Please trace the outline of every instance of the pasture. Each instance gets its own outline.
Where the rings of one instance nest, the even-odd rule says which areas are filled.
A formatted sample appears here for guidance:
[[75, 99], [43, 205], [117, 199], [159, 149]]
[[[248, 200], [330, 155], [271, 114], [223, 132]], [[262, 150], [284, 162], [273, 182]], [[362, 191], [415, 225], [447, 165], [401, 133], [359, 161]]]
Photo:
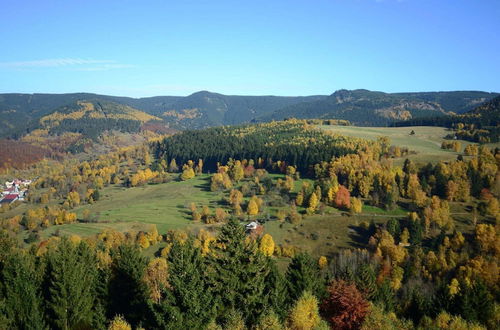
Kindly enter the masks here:
[[[417, 163], [423, 163], [454, 160], [460, 153], [447, 150], [441, 149], [441, 143], [446, 135], [450, 133], [446, 128], [440, 127], [421, 126], [411, 127], [367, 127], [349, 126], [323, 125], [319, 128], [329, 131], [332, 131], [338, 134], [374, 140], [385, 135], [389, 137], [392, 145], [402, 147], [406, 147], [410, 150], [416, 152], [416, 154], [411, 154], [407, 157], [403, 157], [394, 161], [398, 164], [408, 158]], [[462, 150], [471, 142], [460, 140], [462, 146]], [[409, 135], [412, 130], [416, 133], [413, 135]]]

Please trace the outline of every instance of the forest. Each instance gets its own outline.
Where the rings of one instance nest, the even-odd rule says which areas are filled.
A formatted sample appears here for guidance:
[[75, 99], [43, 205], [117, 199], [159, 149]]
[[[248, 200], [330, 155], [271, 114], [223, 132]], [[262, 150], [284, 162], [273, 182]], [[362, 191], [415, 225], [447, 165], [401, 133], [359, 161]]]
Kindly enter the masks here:
[[[498, 265], [500, 250], [498, 235], [500, 180], [500, 150], [476, 144], [450, 146], [460, 154], [455, 160], [421, 164], [405, 159], [411, 150], [396, 146], [386, 137], [371, 141], [343, 136], [318, 129], [315, 122], [292, 119], [282, 122], [187, 131], [137, 146], [125, 148], [87, 160], [42, 161], [23, 171], [37, 178], [31, 187], [27, 203], [1, 206], [0, 297], [0, 327], [27, 329], [441, 329], [497, 329], [499, 322], [499, 296]], [[183, 182], [187, 184], [205, 176], [209, 179], [204, 194], [218, 196], [216, 205], [188, 199], [183, 213], [195, 227], [160, 230], [154, 224], [140, 231], [106, 229], [96, 234], [62, 235], [56, 230], [47, 238], [45, 231], [73, 225], [104, 221], [90, 213], [114, 188], [128, 191]], [[331, 221], [330, 227], [338, 226], [330, 215], [338, 213], [350, 222], [349, 230], [357, 234], [350, 248], [336, 249], [326, 255], [318, 255], [297, 242], [282, 240], [270, 234], [268, 228], [274, 226], [300, 232], [303, 225], [313, 221]], [[371, 207], [387, 213], [379, 221], [357, 218]], [[256, 230], [245, 229], [249, 221], [260, 222]], [[334, 242], [334, 237], [314, 237], [310, 239]], [[400, 216], [390, 216], [394, 210], [401, 210]]]

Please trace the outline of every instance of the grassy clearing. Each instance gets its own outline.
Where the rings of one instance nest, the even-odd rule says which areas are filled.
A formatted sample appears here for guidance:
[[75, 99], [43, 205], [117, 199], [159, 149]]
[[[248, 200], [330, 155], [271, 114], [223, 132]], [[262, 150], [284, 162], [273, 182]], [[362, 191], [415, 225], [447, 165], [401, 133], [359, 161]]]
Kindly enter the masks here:
[[85, 205], [75, 209], [79, 218], [87, 208], [91, 215], [97, 215], [99, 220], [114, 223], [142, 223], [155, 224], [161, 234], [171, 229], [178, 229], [190, 226], [202, 226], [202, 224], [196, 224], [192, 222], [188, 207], [191, 202], [201, 205], [209, 205], [214, 208], [219, 206], [222, 194], [209, 191], [210, 175], [202, 175], [188, 181], [173, 181], [165, 184], [149, 185], [141, 187], [128, 188], [113, 186], [102, 190], [102, 199], [91, 205]]
[[[402, 147], [406, 147], [410, 150], [417, 152], [417, 154], [410, 155], [401, 159], [408, 158], [418, 163], [422, 163], [444, 161], [455, 159], [460, 154], [449, 150], [445, 150], [441, 149], [441, 143], [446, 135], [450, 133], [446, 128], [440, 127], [421, 126], [411, 127], [369, 127], [322, 125], [321, 128], [329, 131], [333, 131], [339, 134], [375, 140], [379, 137], [384, 136], [388, 136], [392, 144]], [[460, 140], [463, 150], [465, 146], [472, 143], [466, 141]], [[500, 143], [488, 145], [491, 147], [495, 147], [500, 145]], [[415, 135], [410, 135], [411, 130], [415, 131]]]
[[[264, 224], [265, 232], [270, 234], [273, 238], [276, 244], [293, 245], [301, 248], [316, 257], [323, 256], [331, 256], [340, 249], [362, 247], [366, 242], [367, 238], [360, 232], [358, 227], [361, 221], [367, 221], [367, 219], [361, 219], [355, 216], [348, 216], [329, 214], [319, 215], [306, 216], [300, 224], [296, 225], [287, 222], [281, 223], [277, 221], [270, 221]], [[373, 220], [378, 223], [385, 222], [387, 219], [378, 218]]]

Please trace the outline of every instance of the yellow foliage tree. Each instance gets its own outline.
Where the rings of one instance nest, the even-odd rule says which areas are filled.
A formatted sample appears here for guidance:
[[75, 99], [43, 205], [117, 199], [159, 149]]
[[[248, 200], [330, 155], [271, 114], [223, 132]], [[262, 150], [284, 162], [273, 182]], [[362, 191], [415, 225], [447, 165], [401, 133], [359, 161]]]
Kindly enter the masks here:
[[132, 327], [126, 321], [123, 317], [118, 315], [112, 320], [108, 328], [108, 330], [132, 330]]
[[307, 211], [309, 214], [313, 214], [316, 210], [319, 204], [319, 199], [315, 192], [313, 192], [310, 197], [309, 199]]
[[265, 255], [268, 256], [272, 256], [274, 252], [275, 246], [274, 240], [270, 234], [264, 234], [260, 242], [259, 250]]
[[325, 256], [321, 256], [318, 261], [318, 265], [320, 269], [324, 269], [328, 264], [328, 261], [326, 257]]
[[292, 308], [289, 314], [287, 322], [290, 329], [297, 330], [309, 330], [313, 329], [320, 324], [321, 320], [319, 313], [318, 306], [318, 302], [317, 298], [308, 291], [305, 291]]
[[191, 179], [195, 177], [195, 173], [192, 167], [186, 166], [185, 166], [182, 173], [180, 177], [181, 179], [181, 180], [185, 181]]
[[150, 297], [155, 303], [159, 303], [161, 300], [161, 294], [162, 290], [169, 287], [168, 280], [168, 266], [166, 260], [163, 258], [153, 258], [149, 263], [146, 269], [144, 276], [144, 281], [148, 287], [150, 292]]
[[363, 206], [361, 199], [355, 197], [351, 197], [350, 210], [353, 213], [361, 213], [362, 211], [362, 204]]
[[250, 215], [257, 215], [259, 212], [259, 207], [256, 200], [253, 198], [251, 198], [247, 206], [247, 214]]

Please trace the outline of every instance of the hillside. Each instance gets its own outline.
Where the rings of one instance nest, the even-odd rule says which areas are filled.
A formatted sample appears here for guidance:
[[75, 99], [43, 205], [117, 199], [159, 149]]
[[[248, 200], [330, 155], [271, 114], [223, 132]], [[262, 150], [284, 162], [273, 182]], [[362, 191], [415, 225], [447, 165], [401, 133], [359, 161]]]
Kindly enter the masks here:
[[453, 114], [446, 116], [437, 117], [433, 116], [429, 116], [395, 123], [394, 126], [419, 126], [423, 125], [430, 126], [440, 126], [454, 129], [454, 133], [449, 135], [448, 138], [452, 138], [456, 137], [462, 139], [474, 142], [489, 143], [495, 143], [499, 141], [500, 133], [499, 121], [500, 115], [500, 96], [498, 96], [462, 114]]
[[289, 117], [302, 118], [332, 118], [348, 120], [356, 125], [373, 126], [384, 126], [397, 120], [408, 120], [414, 118], [434, 116], [441, 116], [451, 113], [461, 113], [472, 110], [476, 106], [498, 95], [494, 93], [468, 91], [444, 92], [408, 93], [385, 93], [358, 89], [360, 90], [339, 90], [324, 99], [311, 102], [306, 102], [286, 107], [275, 112], [270, 116], [259, 118], [264, 121], [281, 119]]
[[25, 134], [26, 129], [35, 127], [41, 118], [54, 112], [65, 106], [79, 101], [92, 100], [103, 103], [110, 102], [133, 108], [160, 118], [172, 129], [193, 129], [224, 125], [232, 125], [255, 121], [264, 122], [292, 117], [301, 118], [327, 118], [346, 119], [357, 125], [372, 126], [385, 126], [395, 121], [440, 116], [452, 113], [462, 114], [498, 95], [494, 93], [480, 92], [461, 92], [387, 93], [364, 90], [339, 90], [329, 96], [284, 97], [278, 96], [248, 96], [226, 95], [204, 91], [197, 92], [185, 97], [175, 96], [161, 96], [141, 98], [122, 97], [84, 93], [62, 94], [0, 94], [0, 137], [19, 137]]
[[241, 124], [241, 123], [248, 122], [261, 116], [268, 115], [281, 108], [307, 101], [321, 100], [325, 96], [291, 97], [267, 96], [231, 96], [204, 91], [193, 94], [181, 99], [165, 109], [162, 115], [165, 120], [181, 128], [203, 128], [213, 126]]
[[234, 124], [238, 124], [249, 121], [259, 116], [269, 114], [283, 107], [302, 102], [317, 100], [325, 96], [295, 97], [263, 96], [230, 96], [203, 91], [185, 97], [173, 96], [162, 96], [139, 98], [122, 97], [84, 93], [62, 94], [0, 94], [0, 137], [14, 136], [18, 137], [24, 135], [27, 128], [36, 126], [40, 118], [60, 109], [60, 108], [78, 101], [93, 100], [100, 102], [110, 102], [131, 107], [161, 118], [173, 128], [196, 128]]

